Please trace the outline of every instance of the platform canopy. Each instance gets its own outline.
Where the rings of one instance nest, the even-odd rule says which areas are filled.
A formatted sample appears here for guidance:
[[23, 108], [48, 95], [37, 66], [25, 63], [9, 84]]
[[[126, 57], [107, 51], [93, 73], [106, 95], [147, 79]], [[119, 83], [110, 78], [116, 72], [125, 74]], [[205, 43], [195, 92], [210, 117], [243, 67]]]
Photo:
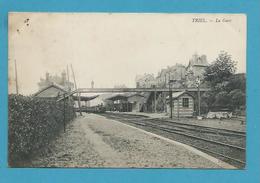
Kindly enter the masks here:
[[[83, 101], [89, 101], [94, 99], [98, 97], [100, 95], [97, 95], [93, 96], [80, 96], [80, 100]], [[78, 96], [73, 96], [73, 100], [78, 100]]]
[[128, 96], [123, 94], [117, 94], [108, 98], [105, 99], [107, 100], [115, 101], [118, 100], [127, 100]]

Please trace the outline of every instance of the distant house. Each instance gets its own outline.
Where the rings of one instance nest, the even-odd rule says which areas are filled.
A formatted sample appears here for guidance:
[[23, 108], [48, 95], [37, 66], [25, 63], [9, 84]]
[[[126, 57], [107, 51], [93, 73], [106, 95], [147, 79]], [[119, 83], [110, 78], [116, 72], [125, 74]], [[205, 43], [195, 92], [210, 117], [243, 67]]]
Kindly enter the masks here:
[[[68, 91], [63, 87], [56, 84], [51, 84], [51, 85], [44, 88], [43, 88], [36, 93], [35, 92], [34, 97], [45, 99], [57, 99], [61, 97], [62, 99], [63, 95], [64, 94], [68, 94], [69, 91]], [[80, 100], [79, 101], [79, 97], [75, 95], [69, 97], [72, 102], [74, 102], [74, 106], [75, 108], [79, 108], [78, 102], [80, 101], [80, 106], [83, 107], [90, 107], [89, 102], [92, 100], [96, 99], [99, 95], [91, 96], [80, 96]]]
[[63, 87], [56, 84], [52, 84], [48, 86], [43, 88], [36, 93], [35, 92], [34, 97], [45, 98], [56, 98], [62, 95], [67, 92]]
[[150, 88], [154, 86], [152, 85], [156, 85], [156, 80], [153, 74], [146, 74], [146, 73], [143, 75], [137, 75], [135, 79], [136, 84], [136, 88]]
[[[192, 117], [194, 112], [194, 98], [192, 95], [185, 91], [181, 91], [183, 92], [176, 92], [172, 94], [172, 112], [173, 116], [178, 117]], [[169, 95], [167, 98], [167, 113], [170, 114], [170, 104]]]
[[157, 77], [156, 78], [156, 83], [157, 87], [168, 87], [169, 80], [175, 80], [175, 82], [172, 87], [182, 87], [181, 82], [181, 81], [185, 80], [186, 74], [186, 69], [184, 65], [180, 64], [176, 64], [173, 66], [168, 66], [167, 68], [163, 69], [159, 72]]

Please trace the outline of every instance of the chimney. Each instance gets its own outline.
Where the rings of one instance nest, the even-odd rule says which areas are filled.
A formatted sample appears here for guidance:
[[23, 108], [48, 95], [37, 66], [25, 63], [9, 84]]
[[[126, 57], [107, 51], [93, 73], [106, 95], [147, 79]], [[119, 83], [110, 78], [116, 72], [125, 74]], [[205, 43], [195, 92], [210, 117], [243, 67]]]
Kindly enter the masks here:
[[62, 75], [62, 81], [61, 81], [64, 86], [66, 79], [66, 72], [64, 70], [61, 75]]
[[94, 81], [92, 81], [91, 84], [91, 88], [94, 88]]
[[46, 72], [46, 81], [49, 81], [49, 74], [50, 73]]
[[201, 56], [202, 64], [207, 64], [207, 59], [206, 55], [203, 55]]

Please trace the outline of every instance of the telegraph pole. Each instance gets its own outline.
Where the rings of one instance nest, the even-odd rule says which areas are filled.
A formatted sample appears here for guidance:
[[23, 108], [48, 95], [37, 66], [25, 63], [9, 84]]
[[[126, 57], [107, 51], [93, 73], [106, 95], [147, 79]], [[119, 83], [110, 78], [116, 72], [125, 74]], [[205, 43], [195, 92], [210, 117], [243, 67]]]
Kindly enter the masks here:
[[69, 77], [69, 69], [67, 64], [67, 79], [69, 83], [70, 78]]
[[92, 79], [91, 86], [92, 90], [94, 87], [94, 81]]
[[170, 74], [169, 77], [169, 91], [170, 105], [170, 116], [171, 120], [173, 116], [172, 113], [172, 107], [173, 109], [172, 102], [172, 92], [171, 85]]
[[81, 107], [80, 100], [80, 96], [78, 91], [77, 91], [77, 87], [75, 76], [74, 71], [71, 63], [71, 68], [74, 81], [75, 87], [75, 88], [77, 92], [78, 101], [78, 105], [80, 114], [80, 116], [82, 116]]
[[[167, 112], [166, 104], [167, 106], [166, 101], [166, 96], [167, 96], [165, 92], [163, 92], [164, 100], [164, 112]], [[165, 73], [165, 79], [164, 88], [167, 88], [167, 76]]]
[[201, 83], [199, 76], [198, 76], [197, 80], [198, 94], [198, 115], [199, 117], [201, 112], [200, 109], [201, 104], [199, 103], [201, 103], [200, 98], [200, 81]]
[[63, 120], [64, 130], [64, 134], [66, 130], [66, 115], [65, 117], [66, 113], [66, 103], [65, 99], [66, 101], [65, 94], [64, 92], [63, 97], [64, 97], [63, 102], [63, 111], [64, 109], [63, 114]]
[[200, 98], [200, 87], [198, 87], [198, 115], [200, 116], [201, 111], [200, 110], [200, 105], [201, 107], [200, 101], [201, 103]]
[[156, 102], [156, 85], [154, 85], [154, 112], [156, 113], [157, 112], [156, 105], [157, 105]]
[[15, 66], [15, 76], [16, 90], [16, 94], [18, 95], [19, 94], [18, 85], [18, 81], [17, 68], [16, 60], [14, 60]]
[[172, 91], [170, 85], [171, 85], [169, 82], [169, 88], [170, 96], [169, 94], [170, 98], [170, 116], [171, 120], [173, 116], [172, 113], [172, 107], [173, 109], [172, 102]]

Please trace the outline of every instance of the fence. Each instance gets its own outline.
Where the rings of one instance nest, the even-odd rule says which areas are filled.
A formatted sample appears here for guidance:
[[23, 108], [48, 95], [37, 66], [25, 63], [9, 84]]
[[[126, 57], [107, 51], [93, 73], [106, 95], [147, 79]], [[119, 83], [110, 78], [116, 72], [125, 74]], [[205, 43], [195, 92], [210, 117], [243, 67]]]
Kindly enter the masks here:
[[56, 102], [56, 100], [49, 100], [18, 95], [9, 95], [9, 112], [8, 119], [9, 117], [8, 142], [8, 148], [9, 154], [8, 156], [9, 166], [14, 167], [19, 166], [19, 162], [23, 162], [29, 160], [42, 148], [47, 146], [50, 142], [60, 131], [64, 129], [64, 125], [70, 121], [75, 117], [75, 113], [73, 109], [73, 104], [68, 100], [64, 101]]

